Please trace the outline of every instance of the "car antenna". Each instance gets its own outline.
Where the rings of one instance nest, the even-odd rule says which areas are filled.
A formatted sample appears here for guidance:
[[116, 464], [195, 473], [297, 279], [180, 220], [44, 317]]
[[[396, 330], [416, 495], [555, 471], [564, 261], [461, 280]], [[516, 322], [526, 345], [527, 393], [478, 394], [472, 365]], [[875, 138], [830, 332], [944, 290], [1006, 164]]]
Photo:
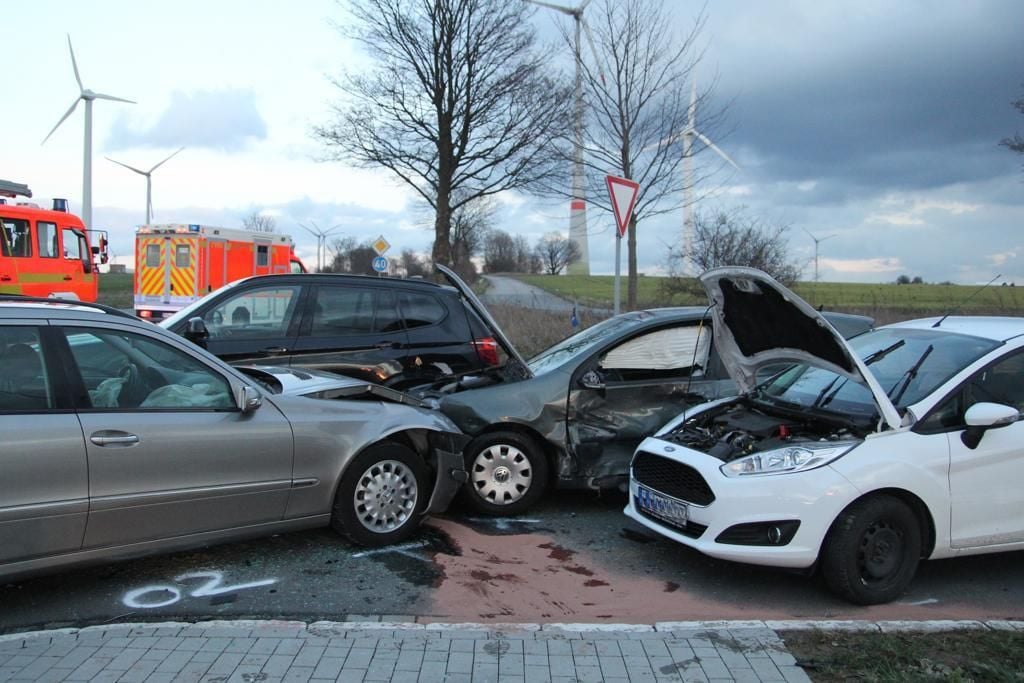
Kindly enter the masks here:
[[935, 323], [930, 327], [934, 328], [938, 328], [944, 320], [953, 314], [958, 312], [972, 299], [980, 292], [988, 287], [994, 282], [1002, 276], [998, 274], [987, 283], [976, 290], [970, 295], [954, 310], [944, 315]]

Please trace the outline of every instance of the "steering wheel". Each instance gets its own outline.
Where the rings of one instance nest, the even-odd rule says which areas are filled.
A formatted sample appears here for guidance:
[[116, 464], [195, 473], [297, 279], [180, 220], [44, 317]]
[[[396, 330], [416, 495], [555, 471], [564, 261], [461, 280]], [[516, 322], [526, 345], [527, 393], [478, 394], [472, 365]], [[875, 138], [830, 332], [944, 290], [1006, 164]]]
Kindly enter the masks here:
[[132, 362], [129, 362], [119, 370], [119, 375], [124, 381], [118, 396], [118, 405], [121, 407], [136, 407], [144, 400], [148, 393], [148, 389], [142, 371], [138, 365]]

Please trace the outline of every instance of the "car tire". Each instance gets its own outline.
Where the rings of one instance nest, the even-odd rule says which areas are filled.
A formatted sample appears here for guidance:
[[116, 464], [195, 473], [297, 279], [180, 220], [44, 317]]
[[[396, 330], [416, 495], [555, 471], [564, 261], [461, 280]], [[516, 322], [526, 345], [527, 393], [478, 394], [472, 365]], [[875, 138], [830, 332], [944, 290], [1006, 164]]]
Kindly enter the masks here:
[[406, 540], [416, 531], [431, 494], [429, 470], [421, 458], [407, 446], [389, 441], [368, 447], [349, 463], [341, 479], [336, 495], [331, 518], [331, 527], [357, 544], [373, 547], [388, 545]]
[[524, 435], [508, 431], [500, 431], [482, 435], [471, 442], [464, 451], [468, 480], [463, 487], [463, 498], [469, 506], [479, 513], [491, 516], [507, 516], [519, 514], [530, 508], [542, 495], [548, 480], [548, 464], [544, 453], [534, 440]]
[[904, 593], [915, 573], [920, 560], [922, 544], [920, 522], [909, 506], [903, 501], [889, 495], [876, 495], [856, 501], [840, 514], [832, 525], [824, 543], [821, 556], [821, 569], [825, 582], [834, 593], [851, 602], [862, 605], [880, 604], [892, 601]]

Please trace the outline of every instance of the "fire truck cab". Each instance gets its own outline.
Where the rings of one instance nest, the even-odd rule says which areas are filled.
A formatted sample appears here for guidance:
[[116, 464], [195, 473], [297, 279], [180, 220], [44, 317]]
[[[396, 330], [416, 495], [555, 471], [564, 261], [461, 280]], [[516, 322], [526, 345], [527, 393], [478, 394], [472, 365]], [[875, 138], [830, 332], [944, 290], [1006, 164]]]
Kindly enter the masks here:
[[192, 224], [142, 225], [136, 232], [135, 257], [134, 306], [136, 315], [155, 322], [167, 317], [210, 292], [238, 279], [254, 275], [307, 272], [301, 261], [295, 254], [291, 236], [275, 233], [265, 233]]
[[[103, 231], [88, 231], [79, 217], [69, 213], [66, 199], [54, 199], [52, 211], [28, 202], [8, 203], [20, 196], [31, 198], [31, 190], [23, 184], [0, 180], [0, 294], [22, 294], [27, 296], [58, 297], [94, 302], [98, 295], [98, 276], [96, 258], [101, 263], [107, 262], [107, 241]], [[90, 235], [93, 232], [99, 235], [97, 246], [90, 245]]]

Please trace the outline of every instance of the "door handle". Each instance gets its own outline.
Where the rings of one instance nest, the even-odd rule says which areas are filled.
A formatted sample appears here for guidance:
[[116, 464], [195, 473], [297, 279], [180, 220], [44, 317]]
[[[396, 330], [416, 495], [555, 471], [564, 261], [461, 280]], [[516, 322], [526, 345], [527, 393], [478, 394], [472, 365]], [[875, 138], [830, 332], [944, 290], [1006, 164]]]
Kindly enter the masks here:
[[[140, 440], [137, 435], [120, 432], [97, 432], [90, 436], [90, 441], [96, 445], [101, 446], [126, 446], [138, 443]], [[116, 436], [111, 434], [121, 434]]]
[[287, 353], [287, 348], [278, 346], [273, 346], [262, 349], [262, 352], [273, 355], [279, 355]]
[[12, 277], [8, 275], [4, 274], [5, 275], [0, 275], [0, 281], [11, 281]]
[[374, 344], [374, 348], [383, 350], [386, 349], [395, 349], [400, 348], [401, 345], [397, 342], [382, 341]]
[[64, 281], [71, 281], [73, 278], [69, 275], [64, 275], [63, 278]]

